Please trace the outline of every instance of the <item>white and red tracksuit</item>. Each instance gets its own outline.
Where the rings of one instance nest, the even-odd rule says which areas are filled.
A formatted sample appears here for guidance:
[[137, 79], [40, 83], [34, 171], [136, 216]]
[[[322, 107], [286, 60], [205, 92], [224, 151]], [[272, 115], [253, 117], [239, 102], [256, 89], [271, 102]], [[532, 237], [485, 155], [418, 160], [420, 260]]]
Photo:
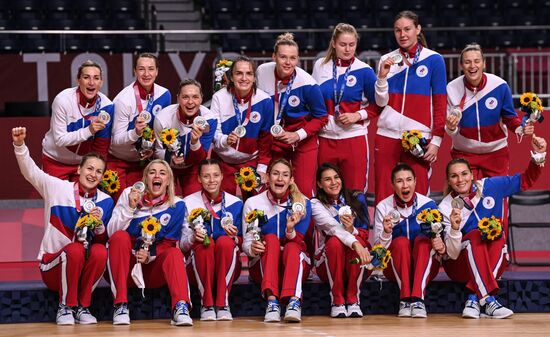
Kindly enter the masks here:
[[[198, 181], [198, 164], [209, 156], [209, 154], [218, 122], [216, 116], [212, 114], [210, 110], [202, 105], [196, 115], [188, 117], [183, 113], [178, 104], [172, 104], [158, 113], [155, 119], [154, 128], [156, 135], [155, 156], [166, 161], [171, 164], [175, 177], [179, 183], [183, 196], [189, 195], [200, 190], [201, 186]], [[176, 166], [172, 164], [172, 152], [168, 151], [164, 148], [160, 139], [161, 131], [166, 128], [173, 128], [178, 130], [183, 148], [183, 155], [185, 159], [183, 166]], [[200, 115], [206, 119], [208, 126], [203, 132], [197, 143], [193, 145], [191, 143], [191, 126], [195, 117]]]
[[129, 273], [136, 261], [133, 251], [141, 247], [141, 222], [150, 216], [157, 217], [162, 225], [160, 230], [155, 236], [154, 244], [150, 248], [150, 260], [142, 265], [142, 271], [146, 288], [157, 288], [167, 284], [171, 297], [171, 304], [173, 308], [177, 302], [182, 300], [190, 304], [188, 279], [186, 274], [184, 256], [178, 246], [185, 214], [185, 205], [182, 199], [175, 197], [174, 206], [169, 206], [167, 200], [150, 200], [146, 194], [135, 209], [130, 208], [128, 196], [133, 187], [128, 187], [122, 193], [115, 208], [107, 229], [109, 235], [108, 248], [108, 261], [107, 266], [115, 305], [128, 302], [127, 288], [134, 285]]
[[[294, 236], [290, 238], [286, 236], [286, 226], [287, 216], [291, 202], [287, 196], [279, 200], [275, 199], [268, 190], [250, 198], [245, 202], [243, 210], [242, 230], [244, 238], [243, 250], [249, 257], [249, 270], [251, 278], [256, 282], [260, 284], [262, 296], [269, 290], [276, 297], [282, 299], [293, 297], [302, 298], [302, 282], [307, 279], [310, 269], [310, 259], [308, 255], [304, 238], [311, 219], [311, 202], [306, 198], [306, 214], [294, 227], [295, 231]], [[254, 239], [252, 234], [247, 231], [246, 215], [253, 210], [263, 210], [267, 218], [267, 222], [260, 225], [262, 240], [265, 244], [265, 252], [259, 256], [252, 254], [251, 246]]]
[[[375, 139], [375, 198], [377, 203], [393, 193], [391, 182], [391, 171], [398, 162], [404, 162], [411, 166], [415, 172], [417, 178], [416, 190], [422, 194], [428, 194], [429, 190], [430, 164], [422, 158], [418, 158], [403, 149], [401, 141], [403, 131], [419, 130], [430, 143], [439, 147], [443, 138], [446, 114], [446, 72], [443, 57], [439, 54], [427, 48], [422, 47], [415, 64], [418, 43], [411, 51], [404, 56], [405, 60], [402, 65], [392, 65], [387, 78], [389, 89], [389, 100], [378, 120], [378, 127]], [[399, 49], [382, 56], [381, 60], [403, 52]]]
[[104, 273], [107, 259], [107, 252], [105, 245], [107, 238], [106, 232], [96, 234], [90, 246], [87, 260], [85, 249], [82, 243], [75, 240], [75, 226], [78, 220], [83, 213], [82, 206], [86, 200], [93, 200], [102, 211], [102, 220], [105, 224], [109, 221], [114, 205], [113, 200], [106, 194], [98, 190], [92, 193], [86, 194], [79, 188], [79, 184], [50, 176], [39, 169], [30, 156], [26, 145], [18, 146], [14, 145], [17, 162], [25, 179], [33, 185], [44, 199], [45, 209], [45, 233], [40, 246], [38, 257], [42, 279], [49, 289], [59, 292], [59, 302], [64, 305], [90, 307], [92, 292]]
[[[440, 264], [439, 256], [432, 248], [431, 238], [421, 233], [420, 225], [416, 217], [423, 209], [437, 209], [435, 202], [429, 198], [419, 193], [415, 193], [415, 197], [408, 203], [404, 203], [393, 194], [378, 203], [375, 218], [375, 244], [381, 244], [391, 252], [391, 265], [384, 270], [384, 274], [389, 280], [396, 281], [400, 289], [400, 299], [407, 299], [413, 297], [424, 299], [426, 288], [429, 282], [437, 275]], [[400, 222], [394, 226], [391, 234], [385, 233], [383, 227], [383, 219], [393, 208], [401, 214]]]
[[[311, 201], [312, 207], [312, 214], [315, 225], [316, 235], [318, 246], [314, 258], [317, 275], [325, 282], [330, 284], [331, 305], [339, 305], [359, 303], [360, 284], [370, 275], [370, 271], [365, 272], [365, 268], [361, 268], [359, 264], [353, 264], [349, 262], [358, 256], [352, 247], [353, 243], [357, 241], [364, 247], [370, 250], [370, 245], [368, 241], [368, 223], [361, 222], [359, 218], [355, 219], [353, 233], [348, 232], [340, 222], [338, 214], [338, 210], [345, 204], [341, 201], [331, 205], [324, 205], [318, 198]], [[364, 194], [360, 194], [358, 198], [367, 213], [363, 213], [368, 217], [368, 208]]]
[[471, 166], [475, 179], [481, 179], [487, 177], [509, 175], [509, 152], [507, 144], [508, 128], [514, 132], [521, 126], [521, 119], [517, 114], [514, 108], [512, 96], [510, 88], [506, 82], [498, 76], [488, 73], [484, 73], [480, 84], [476, 88], [469, 85], [463, 75], [447, 84], [447, 113], [449, 114], [453, 107], [459, 107], [462, 112], [462, 117], [457, 128], [452, 132], [446, 128], [446, 132], [450, 135], [453, 141], [451, 153], [452, 158], [464, 158], [468, 160]]
[[[271, 157], [272, 137], [270, 133], [270, 128], [273, 124], [273, 107], [270, 97], [263, 91], [258, 89], [254, 92], [251, 91], [247, 97], [237, 97], [235, 93], [223, 89], [216, 92], [212, 97], [211, 110], [218, 120], [218, 126], [214, 137], [213, 156], [220, 160], [224, 177], [222, 184], [222, 190], [236, 193], [235, 173], [245, 166], [255, 167], [258, 172], [266, 173]], [[237, 143], [231, 146], [227, 146], [227, 136], [239, 125], [245, 126], [246, 131], [245, 136], [239, 139]], [[236, 100], [238, 111], [238, 115], [235, 109], [234, 100]]]
[[[91, 103], [87, 103], [78, 86], [61, 91], [54, 99], [52, 106], [52, 115], [50, 121], [50, 128], [44, 137], [42, 144], [43, 148], [42, 157], [44, 172], [61, 179], [74, 181], [78, 179], [76, 172], [83, 155], [93, 151], [102, 155], [106, 158], [110, 142], [112, 119], [114, 112], [114, 106], [107, 96], [99, 92]], [[110, 114], [111, 120], [104, 129], [93, 135], [89, 128], [91, 121], [97, 117], [102, 110]]]
[[445, 237], [446, 253], [450, 259], [443, 260], [443, 267], [450, 278], [455, 281], [465, 283], [469, 291], [476, 294], [480, 298], [497, 293], [499, 289], [497, 281], [504, 271], [508, 263], [505, 230], [500, 239], [492, 241], [482, 241], [481, 233], [478, 229], [478, 222], [482, 219], [494, 216], [502, 220], [504, 204], [503, 200], [511, 195], [529, 189], [541, 174], [541, 167], [531, 161], [528, 167], [524, 173], [511, 176], [504, 176], [485, 178], [480, 181], [482, 190], [481, 197], [476, 195], [475, 189], [467, 198], [463, 197], [465, 206], [461, 211], [461, 222], [459, 230], [452, 230], [449, 218], [452, 210], [451, 201], [458, 196], [454, 193], [447, 195], [441, 202], [439, 206], [442, 215], [446, 233]]
[[138, 149], [140, 138], [135, 131], [135, 125], [138, 115], [144, 110], [149, 112], [152, 118], [149, 125], [152, 129], [155, 117], [160, 111], [171, 103], [171, 96], [169, 90], [155, 83], [150, 93], [147, 93], [143, 87], [136, 81], [120, 91], [113, 101], [114, 105], [114, 111], [111, 142], [109, 149], [109, 154], [107, 168], [117, 172], [121, 186], [119, 191], [116, 196], [117, 198], [127, 186], [131, 186], [142, 178], [143, 167]]
[[[275, 109], [274, 113], [278, 114], [283, 105], [283, 110], [278, 118], [285, 131], [298, 133], [300, 141], [296, 144], [287, 144], [275, 139], [273, 141], [272, 156], [273, 160], [284, 158], [290, 160], [294, 168], [294, 178], [301, 192], [309, 198], [313, 196], [315, 188], [315, 173], [317, 168], [318, 152], [318, 133], [327, 122], [327, 113], [322, 94], [318, 85], [311, 75], [300, 68], [296, 67], [295, 73], [291, 78], [281, 79], [276, 76], [275, 69], [275, 62], [269, 62], [259, 66], [257, 70], [257, 79], [258, 87], [268, 93], [274, 102]], [[290, 92], [286, 94], [287, 88], [294, 75]]]
[[[369, 122], [369, 115], [366, 109], [370, 105], [376, 105], [375, 100], [376, 95], [387, 95], [387, 81], [378, 81], [374, 72], [370, 66], [358, 59], [344, 60], [337, 59], [336, 75], [337, 79], [335, 84], [334, 71], [334, 60], [324, 63], [324, 57], [315, 62], [312, 75], [320, 87], [328, 114], [328, 122], [319, 132], [319, 154], [318, 163], [330, 162], [340, 167], [348, 188], [365, 192], [367, 188], [369, 152], [367, 135]], [[340, 113], [360, 113], [361, 118], [356, 123], [349, 125], [343, 125], [336, 122]], [[335, 104], [339, 107], [336, 113]]]
[[[228, 298], [234, 281], [238, 279], [241, 270], [240, 249], [242, 242], [242, 228], [241, 224], [243, 204], [241, 200], [233, 195], [223, 192], [214, 200], [209, 200], [203, 191], [198, 191], [188, 196], [184, 199], [186, 207], [186, 217], [180, 242], [180, 247], [187, 256], [187, 269], [191, 283], [196, 284], [201, 294], [202, 305], [206, 307], [214, 306], [221, 307], [229, 306]], [[188, 222], [187, 217], [196, 208], [208, 209], [211, 214], [210, 221], [204, 224], [211, 243], [205, 247], [202, 242], [195, 242], [193, 225]], [[238, 227], [238, 233], [236, 237], [229, 237], [220, 224], [223, 217], [232, 217], [234, 226]]]

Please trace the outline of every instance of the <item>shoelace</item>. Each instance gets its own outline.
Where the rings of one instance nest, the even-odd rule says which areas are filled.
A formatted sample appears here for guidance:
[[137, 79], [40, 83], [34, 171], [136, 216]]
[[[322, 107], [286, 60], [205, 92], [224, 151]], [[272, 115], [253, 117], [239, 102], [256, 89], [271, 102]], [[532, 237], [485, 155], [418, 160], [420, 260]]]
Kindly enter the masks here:
[[122, 304], [116, 309], [117, 315], [126, 314], [127, 308], [127, 304]]
[[269, 302], [268, 305], [268, 311], [270, 312], [279, 311], [279, 306], [278, 302], [276, 302], [272, 301], [274, 302]]
[[91, 314], [88, 308], [80, 307], [78, 311], [77, 310], [77, 315], [80, 316], [84, 314]]
[[189, 314], [188, 308], [186, 303], [182, 302], [178, 302], [176, 305], [176, 312], [180, 310], [181, 310], [182, 314], [187, 315]]
[[63, 309], [63, 313], [60, 315], [63, 316], [71, 314], [72, 316], [72, 311], [68, 306], [64, 306]]
[[300, 304], [299, 300], [293, 299], [289, 301], [289, 309], [293, 310], [297, 310], [300, 306]]

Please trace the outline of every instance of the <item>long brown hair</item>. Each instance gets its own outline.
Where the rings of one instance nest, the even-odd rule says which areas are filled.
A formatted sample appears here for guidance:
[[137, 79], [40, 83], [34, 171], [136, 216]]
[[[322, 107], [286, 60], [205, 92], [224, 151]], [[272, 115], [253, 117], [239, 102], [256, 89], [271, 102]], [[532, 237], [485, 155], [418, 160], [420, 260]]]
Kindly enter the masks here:
[[[396, 23], [395, 22], [402, 18], [404, 18], [408, 19], [412, 21], [415, 27], [419, 27], [419, 17], [415, 12], [408, 10], [404, 10], [406, 11], [402, 11], [397, 14], [394, 20], [394, 24]], [[425, 37], [422, 31], [421, 30], [418, 36], [418, 41], [422, 46], [427, 48], [427, 42]]]
[[226, 73], [228, 79], [228, 83], [226, 89], [230, 92], [234, 89], [235, 85], [233, 77], [233, 71], [236, 66], [237, 63], [241, 62], [245, 62], [249, 64], [250, 64], [253, 74], [255, 80], [254, 81], [252, 87], [253, 93], [256, 93], [257, 85], [256, 75], [256, 71], [257, 67], [255, 62], [250, 58], [244, 55], [240, 55], [235, 59], [230, 67], [230, 68]]
[[[289, 194], [293, 202], [298, 202], [302, 203], [305, 207], [306, 203], [306, 201], [305, 203], [306, 198], [301, 192], [295, 182], [291, 182], [289, 185]], [[290, 169], [291, 177], [293, 177], [293, 168], [291, 164], [288, 160], [282, 158], [271, 162], [269, 166], [267, 171], [268, 175], [276, 164], [282, 164], [286, 166]], [[306, 212], [306, 210], [303, 211]]]
[[359, 35], [357, 31], [353, 25], [346, 23], [338, 23], [332, 32], [332, 36], [327, 49], [326, 55], [322, 63], [325, 64], [332, 60], [336, 60], [336, 54], [335, 49], [333, 45], [342, 34], [349, 34], [354, 35], [358, 43], [359, 39]]
[[[472, 174], [473, 174], [470, 163], [466, 159], [462, 158], [456, 158], [449, 161], [446, 166], [446, 180], [444, 189], [443, 194], [445, 196], [452, 192], [453, 190], [449, 183], [448, 182], [451, 167], [458, 164], [464, 164]], [[481, 197], [482, 195], [482, 186], [480, 181], [476, 180], [472, 183], [474, 184], [476, 188], [476, 196]]]

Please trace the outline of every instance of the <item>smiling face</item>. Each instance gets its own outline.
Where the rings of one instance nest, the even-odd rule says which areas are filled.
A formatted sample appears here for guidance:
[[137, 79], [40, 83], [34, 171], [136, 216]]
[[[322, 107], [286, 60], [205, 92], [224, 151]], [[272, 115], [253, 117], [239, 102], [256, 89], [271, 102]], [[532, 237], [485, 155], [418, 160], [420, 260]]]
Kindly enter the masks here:
[[94, 99], [98, 93], [103, 83], [100, 69], [94, 66], [87, 66], [82, 69], [80, 76], [77, 81], [79, 89], [88, 102]]
[[105, 168], [105, 162], [95, 157], [90, 157], [82, 165], [78, 167], [77, 172], [79, 175], [79, 183], [82, 189], [86, 192], [90, 192], [96, 188], [101, 181]]
[[420, 25], [415, 26], [413, 20], [403, 17], [394, 22], [394, 34], [399, 47], [403, 49], [409, 51], [418, 41], [418, 36], [420, 33], [421, 29]]
[[269, 185], [271, 192], [275, 198], [279, 199], [283, 197], [288, 190], [290, 184], [294, 182], [294, 180], [292, 176], [290, 167], [282, 163], [277, 163], [272, 166], [269, 175]]
[[294, 72], [297, 65], [299, 61], [298, 51], [298, 47], [291, 45], [279, 45], [276, 53], [273, 54], [272, 57], [276, 64], [276, 71], [279, 78], [284, 79], [289, 78]]
[[337, 58], [344, 60], [349, 60], [354, 57], [357, 45], [357, 39], [354, 34], [348, 33], [341, 33], [336, 40], [331, 42], [336, 54]]
[[219, 195], [223, 176], [219, 165], [215, 164], [208, 165], [203, 165], [198, 176], [198, 180], [202, 187], [208, 194], [211, 199], [215, 199]]
[[189, 84], [182, 87], [178, 95], [178, 103], [181, 109], [186, 116], [190, 117], [195, 115], [199, 110], [202, 103], [202, 97], [201, 93], [200, 88], [193, 84]]
[[467, 196], [471, 191], [472, 185], [474, 178], [473, 174], [466, 164], [462, 163], [457, 163], [450, 166], [448, 169], [447, 181], [452, 190], [459, 194], [463, 196]]
[[141, 57], [137, 59], [136, 64], [134, 71], [136, 77], [139, 84], [148, 92], [150, 92], [153, 86], [158, 75], [158, 69], [156, 64], [155, 59], [148, 57]]
[[162, 163], [158, 162], [157, 163], [153, 163], [149, 166], [149, 170], [145, 174], [145, 182], [149, 193], [152, 198], [156, 198], [165, 195], [167, 191], [168, 184], [170, 179], [169, 168]]
[[396, 172], [392, 180], [392, 184], [394, 192], [402, 201], [407, 202], [411, 201], [413, 198], [415, 193], [416, 179], [411, 171], [407, 170], [402, 170], [397, 172]]
[[237, 61], [233, 67], [232, 74], [232, 78], [234, 85], [236, 91], [239, 97], [245, 97], [252, 89], [253, 85], [255, 81], [255, 76], [252, 64], [246, 61]]
[[337, 200], [340, 195], [342, 188], [342, 181], [338, 173], [334, 170], [329, 168], [322, 172], [320, 181], [317, 182], [318, 187], [322, 189], [326, 193], [329, 198], [333, 200]]
[[469, 84], [475, 87], [479, 85], [482, 80], [483, 75], [483, 71], [485, 67], [485, 62], [482, 55], [480, 51], [472, 50], [463, 53], [462, 58], [461, 67], [465, 77]]

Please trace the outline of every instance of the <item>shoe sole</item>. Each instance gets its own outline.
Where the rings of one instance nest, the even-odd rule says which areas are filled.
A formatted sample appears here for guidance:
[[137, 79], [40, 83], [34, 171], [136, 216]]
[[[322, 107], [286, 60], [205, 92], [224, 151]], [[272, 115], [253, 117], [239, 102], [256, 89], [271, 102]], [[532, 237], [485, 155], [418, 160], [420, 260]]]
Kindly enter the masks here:
[[214, 321], [218, 320], [214, 317], [210, 318], [200, 318], [200, 321]]
[[462, 314], [462, 318], [471, 319], [478, 319], [481, 317], [477, 316], [465, 314]]
[[233, 318], [227, 317], [221, 317], [216, 319], [218, 320], [216, 321], [233, 321]]
[[278, 323], [282, 320], [278, 319], [280, 320], [270, 319], [268, 320], [264, 319], [264, 322], [267, 323]]
[[427, 318], [427, 315], [417, 314], [413, 315], [410, 316], [413, 318]]
[[344, 318], [348, 317], [346, 315], [346, 313], [340, 313], [334, 316], [331, 315], [332, 318]]
[[398, 314], [397, 317], [407, 318], [411, 318], [413, 316], [410, 314]]
[[84, 322], [76, 320], [75, 321], [76, 324], [84, 325], [88, 325], [97, 324], [97, 321], [93, 322]]
[[193, 323], [191, 322], [179, 322], [179, 323], [172, 320], [171, 321], [171, 325], [176, 326], [193, 326]]
[[481, 313], [480, 318], [491, 319], [503, 319], [508, 318], [514, 315], [513, 314], [512, 312], [511, 314], [503, 316], [492, 316], [484, 314], [482, 314]]
[[347, 317], [352, 318], [360, 318], [364, 316], [356, 312], [352, 312], [352, 313], [347, 316]]
[[113, 325], [130, 325], [130, 322], [113, 322]]
[[285, 317], [284, 320], [286, 322], [293, 323], [297, 323], [301, 322], [301, 318], [293, 317]]
[[57, 323], [56, 321], [56, 324], [62, 326], [75, 325], [75, 323], [73, 322], [61, 323]]

